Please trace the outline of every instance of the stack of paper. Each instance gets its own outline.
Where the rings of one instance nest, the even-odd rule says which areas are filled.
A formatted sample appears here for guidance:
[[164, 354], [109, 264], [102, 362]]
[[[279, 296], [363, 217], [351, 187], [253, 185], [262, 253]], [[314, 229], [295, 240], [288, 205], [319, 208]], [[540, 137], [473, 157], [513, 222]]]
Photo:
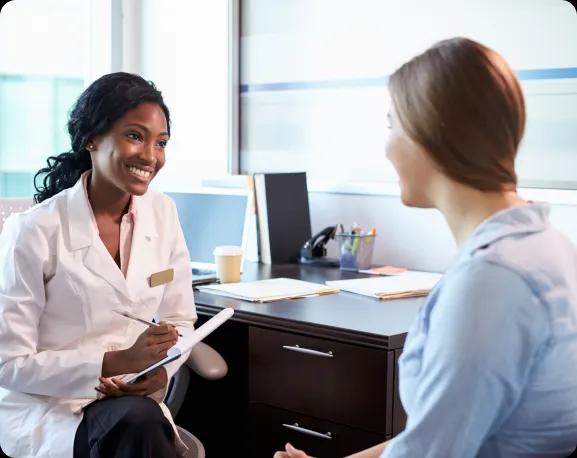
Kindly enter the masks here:
[[423, 296], [427, 295], [429, 292], [441, 278], [442, 274], [413, 271], [408, 271], [399, 275], [386, 277], [369, 278], [335, 281], [327, 281], [326, 285], [346, 291], [377, 298], [381, 300]]
[[319, 295], [338, 293], [339, 289], [334, 287], [330, 287], [320, 284], [285, 278], [270, 279], [258, 281], [199, 286], [197, 290], [207, 293], [235, 298], [246, 301], [263, 303], [286, 299], [291, 299]]

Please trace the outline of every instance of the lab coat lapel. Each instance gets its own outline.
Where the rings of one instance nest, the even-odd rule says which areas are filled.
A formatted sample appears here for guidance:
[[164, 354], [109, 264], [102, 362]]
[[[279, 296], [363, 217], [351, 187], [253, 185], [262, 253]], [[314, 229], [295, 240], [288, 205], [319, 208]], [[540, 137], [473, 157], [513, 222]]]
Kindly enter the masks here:
[[126, 279], [128, 283], [130, 290], [133, 294], [137, 294], [142, 289], [148, 288], [148, 278], [157, 266], [154, 263], [154, 253], [153, 242], [158, 236], [153, 210], [151, 203], [146, 194], [143, 196], [133, 196], [133, 205], [135, 212], [135, 222], [130, 253], [130, 257]]
[[84, 265], [96, 275], [102, 278], [129, 300], [130, 296], [125, 278], [101, 240], [97, 230], [96, 223], [87, 196], [85, 184], [87, 173], [86, 171], [71, 190], [68, 199], [68, 225], [71, 251], [86, 249], [83, 259]]

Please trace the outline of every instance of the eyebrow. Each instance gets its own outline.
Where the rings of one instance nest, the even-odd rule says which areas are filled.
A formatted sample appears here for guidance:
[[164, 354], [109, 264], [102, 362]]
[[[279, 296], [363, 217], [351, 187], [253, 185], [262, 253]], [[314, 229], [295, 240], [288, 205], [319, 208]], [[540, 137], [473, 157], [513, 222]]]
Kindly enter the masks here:
[[[133, 126], [138, 127], [147, 132], [150, 132], [150, 130], [145, 126], [141, 124], [137, 123], [130, 123], [125, 125], [125, 127], [128, 127]], [[162, 135], [169, 136], [170, 136], [168, 132], [162, 132], [158, 135], [160, 136]]]

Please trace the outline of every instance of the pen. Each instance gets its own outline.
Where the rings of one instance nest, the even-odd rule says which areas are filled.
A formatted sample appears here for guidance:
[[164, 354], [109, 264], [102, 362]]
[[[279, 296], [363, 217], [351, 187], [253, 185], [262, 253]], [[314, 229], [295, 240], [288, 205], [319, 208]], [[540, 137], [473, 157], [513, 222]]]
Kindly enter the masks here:
[[[113, 311], [120, 315], [134, 320], [147, 325], [156, 327], [160, 325], [159, 324], [154, 322], [148, 321], [135, 316], [127, 312], [116, 310]], [[181, 333], [177, 332], [178, 336], [183, 337]]]

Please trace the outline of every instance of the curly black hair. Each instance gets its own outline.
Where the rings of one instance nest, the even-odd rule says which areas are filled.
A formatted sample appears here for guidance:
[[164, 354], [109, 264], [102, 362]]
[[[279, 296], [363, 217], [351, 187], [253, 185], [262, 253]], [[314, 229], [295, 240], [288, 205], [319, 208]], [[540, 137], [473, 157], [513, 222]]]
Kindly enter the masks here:
[[[118, 72], [105, 75], [93, 82], [80, 96], [71, 110], [67, 126], [71, 141], [71, 151], [47, 158], [47, 166], [39, 170], [34, 177], [34, 186], [37, 192], [34, 196], [35, 203], [42, 202], [63, 190], [72, 187], [83, 173], [92, 167], [91, 157], [86, 147], [94, 137], [108, 132], [116, 121], [123, 117], [126, 112], [145, 102], [157, 104], [164, 112], [170, 134], [170, 120], [169, 111], [164, 103], [161, 92], [156, 89], [155, 85], [138, 75], [122, 72]], [[43, 177], [41, 184], [37, 186], [37, 179]]]

